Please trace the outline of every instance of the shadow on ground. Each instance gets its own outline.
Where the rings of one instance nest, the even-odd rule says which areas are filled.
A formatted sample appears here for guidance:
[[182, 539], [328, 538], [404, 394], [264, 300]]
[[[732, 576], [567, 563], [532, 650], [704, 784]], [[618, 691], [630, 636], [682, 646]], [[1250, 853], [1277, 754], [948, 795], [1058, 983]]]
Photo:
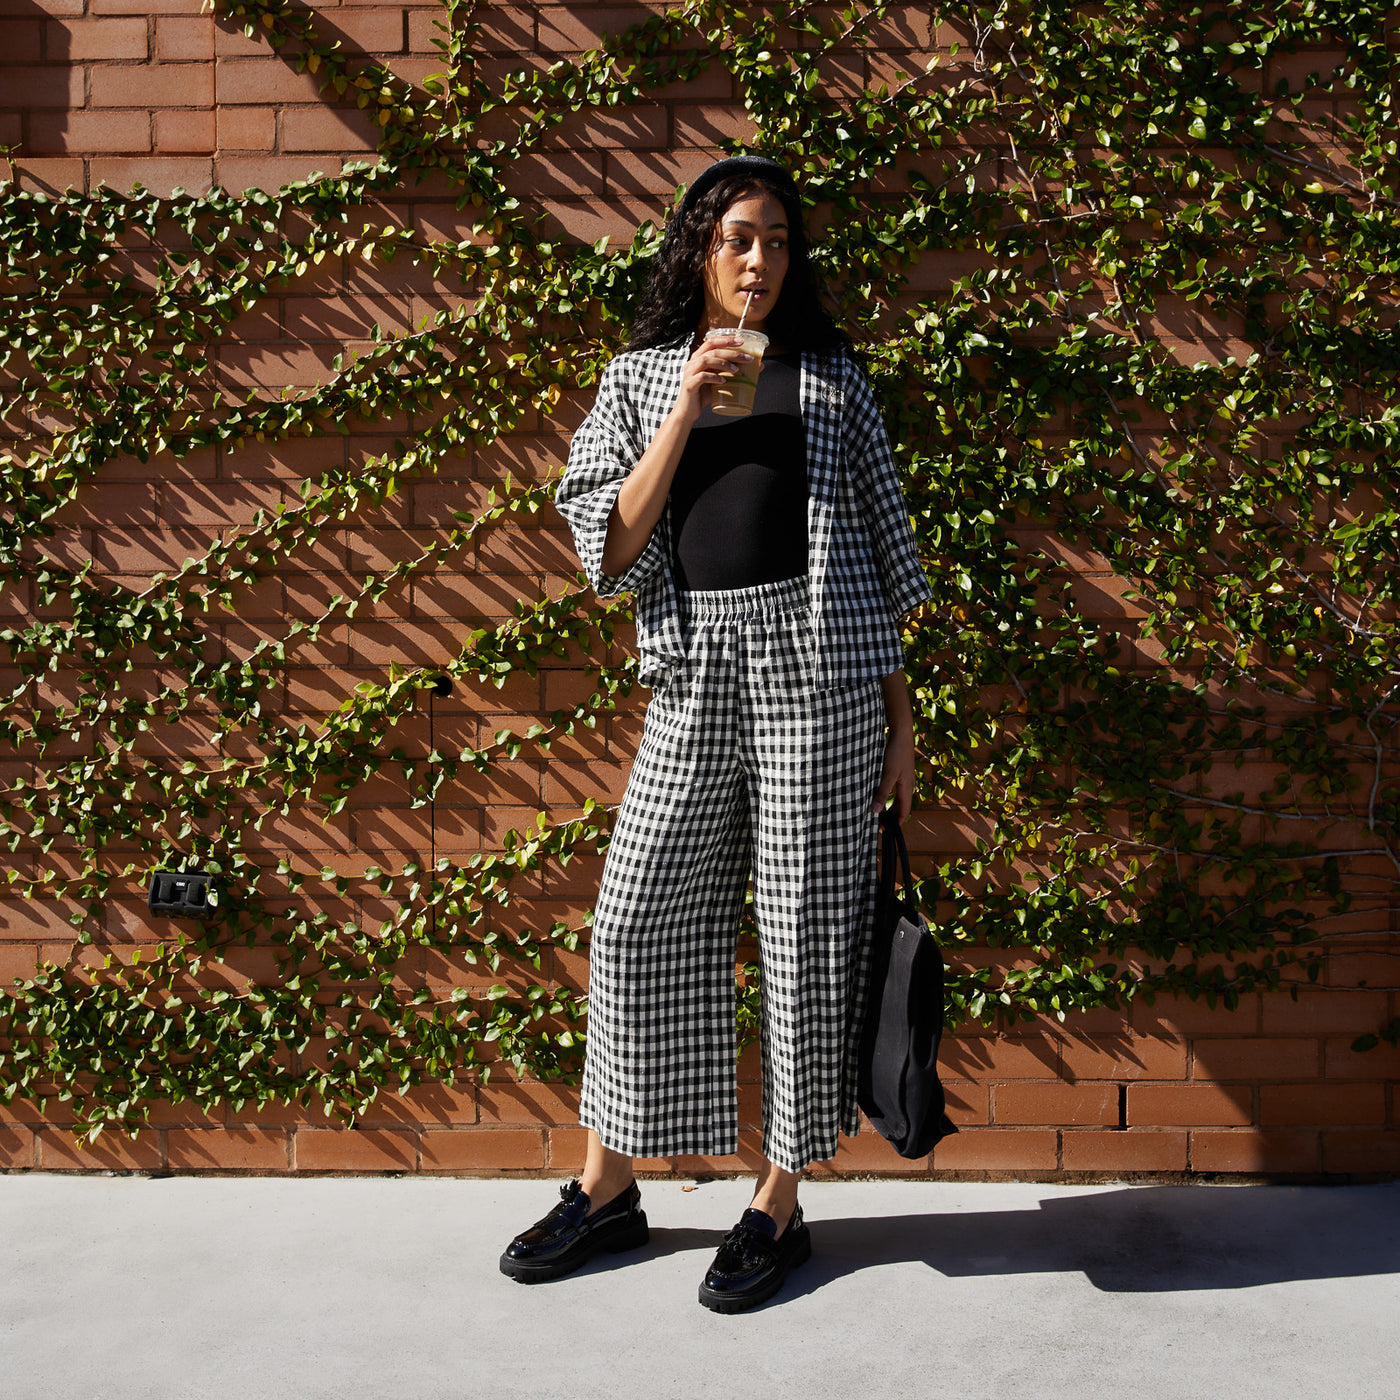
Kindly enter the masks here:
[[[1067, 1273], [1080, 1274], [1101, 1291], [1137, 1293], [1234, 1289], [1311, 1279], [1341, 1279], [1394, 1273], [1400, 1261], [1400, 1191], [1374, 1193], [1375, 1214], [1359, 1217], [1346, 1193], [1278, 1187], [1190, 1189], [1165, 1185], [1042, 1199], [1037, 1210], [1003, 1210], [821, 1219], [812, 1221], [815, 1256], [790, 1279], [784, 1298], [814, 1292], [844, 1275], [914, 1261], [948, 1277]], [[712, 1252], [724, 1236], [720, 1230], [653, 1228], [649, 1257]]]

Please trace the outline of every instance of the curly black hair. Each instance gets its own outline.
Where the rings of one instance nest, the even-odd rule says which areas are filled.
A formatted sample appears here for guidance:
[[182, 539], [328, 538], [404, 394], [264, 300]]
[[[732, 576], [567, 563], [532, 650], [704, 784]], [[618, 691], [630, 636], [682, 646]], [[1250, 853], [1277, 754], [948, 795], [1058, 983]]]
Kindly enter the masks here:
[[698, 198], [688, 210], [679, 204], [672, 214], [638, 302], [628, 349], [671, 348], [689, 343], [701, 324], [705, 306], [704, 273], [722, 215], [739, 198], [762, 191], [781, 202], [787, 215], [789, 263], [778, 300], [766, 315], [765, 328], [770, 337], [791, 349], [823, 350], [850, 345], [850, 339], [822, 304], [821, 292], [813, 272], [801, 204], [792, 186], [759, 174], [740, 172], [724, 178]]

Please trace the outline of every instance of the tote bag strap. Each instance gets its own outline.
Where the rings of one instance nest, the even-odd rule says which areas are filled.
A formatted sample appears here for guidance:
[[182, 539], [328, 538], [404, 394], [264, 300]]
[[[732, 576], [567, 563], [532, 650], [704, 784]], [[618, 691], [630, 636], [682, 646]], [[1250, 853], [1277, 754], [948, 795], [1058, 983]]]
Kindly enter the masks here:
[[[881, 813], [881, 861], [879, 899], [882, 909], [896, 900], [912, 922], [919, 922], [917, 903], [913, 891], [913, 880], [909, 852], [899, 823], [888, 810]], [[902, 895], [896, 897], [896, 883], [902, 875]]]

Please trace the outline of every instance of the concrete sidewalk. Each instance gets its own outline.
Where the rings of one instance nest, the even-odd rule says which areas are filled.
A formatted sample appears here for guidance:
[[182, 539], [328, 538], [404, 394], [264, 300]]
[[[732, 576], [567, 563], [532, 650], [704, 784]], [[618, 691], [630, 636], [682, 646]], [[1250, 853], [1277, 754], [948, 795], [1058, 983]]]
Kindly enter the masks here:
[[775, 1302], [740, 1317], [717, 1317], [696, 1304], [696, 1286], [722, 1235], [747, 1201], [747, 1182], [642, 1183], [653, 1243], [554, 1283], [524, 1288], [496, 1270], [503, 1244], [556, 1201], [556, 1182], [428, 1179], [164, 1179], [27, 1175], [0, 1178], [0, 1396], [5, 1400], [176, 1400], [352, 1397], [612, 1400], [742, 1396], [762, 1400], [951, 1396], [963, 1400], [1180, 1400], [1187, 1396], [1304, 1400], [1388, 1400], [1400, 1392], [1400, 1184], [1350, 1187], [988, 1185], [933, 1183], [809, 1183], [802, 1190], [816, 1252]]

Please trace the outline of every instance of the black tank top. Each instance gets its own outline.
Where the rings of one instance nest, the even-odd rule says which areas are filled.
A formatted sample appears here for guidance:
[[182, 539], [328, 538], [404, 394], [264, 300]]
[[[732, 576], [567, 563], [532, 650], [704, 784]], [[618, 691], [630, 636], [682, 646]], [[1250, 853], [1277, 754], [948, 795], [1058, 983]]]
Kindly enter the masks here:
[[673, 531], [673, 564], [678, 587], [703, 591], [740, 588], [806, 575], [808, 568], [808, 488], [800, 396], [800, 354], [766, 356], [757, 384], [753, 414], [744, 419], [723, 418], [705, 408], [690, 433], [670, 490]]

